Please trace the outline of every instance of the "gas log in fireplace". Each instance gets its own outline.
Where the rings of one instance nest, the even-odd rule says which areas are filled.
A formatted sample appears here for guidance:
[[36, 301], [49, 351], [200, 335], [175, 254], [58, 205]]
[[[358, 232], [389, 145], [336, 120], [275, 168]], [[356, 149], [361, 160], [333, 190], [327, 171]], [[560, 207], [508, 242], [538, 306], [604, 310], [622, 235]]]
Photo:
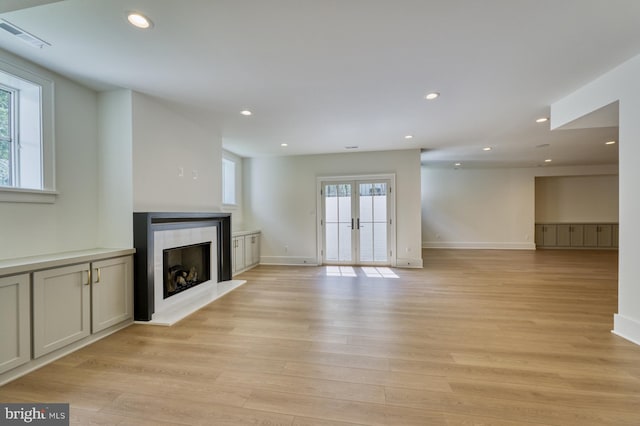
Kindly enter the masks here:
[[134, 214], [133, 219], [135, 255], [134, 316], [137, 321], [151, 321], [155, 313], [169, 309], [189, 296], [188, 293], [201, 286], [214, 285], [219, 282], [231, 280], [231, 215], [226, 213], [189, 213], [141, 212]]

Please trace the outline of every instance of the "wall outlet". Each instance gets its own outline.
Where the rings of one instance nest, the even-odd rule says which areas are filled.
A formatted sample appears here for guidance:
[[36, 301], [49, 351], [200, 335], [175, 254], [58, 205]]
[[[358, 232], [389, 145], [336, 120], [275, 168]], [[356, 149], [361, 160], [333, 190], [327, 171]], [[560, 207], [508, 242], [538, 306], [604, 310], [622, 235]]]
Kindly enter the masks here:
[[284, 248], [284, 253], [288, 253], [288, 245], [285, 245]]
[[178, 177], [184, 177], [184, 169], [183, 167], [179, 167], [178, 170]]

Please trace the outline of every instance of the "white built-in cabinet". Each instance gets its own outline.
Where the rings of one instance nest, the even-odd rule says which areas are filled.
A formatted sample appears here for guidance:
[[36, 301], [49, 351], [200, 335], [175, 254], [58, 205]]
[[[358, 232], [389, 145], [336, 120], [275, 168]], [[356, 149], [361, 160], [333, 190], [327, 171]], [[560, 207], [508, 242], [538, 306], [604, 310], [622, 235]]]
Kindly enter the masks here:
[[0, 278], [0, 374], [26, 363], [30, 360], [31, 354], [30, 311], [30, 282], [28, 273]]
[[123, 257], [105, 260], [92, 263], [92, 334], [101, 331], [114, 325], [133, 318], [133, 260], [131, 256]]
[[33, 273], [33, 345], [34, 359], [88, 336], [90, 332], [90, 264], [80, 264], [37, 272]]
[[618, 248], [618, 242], [619, 224], [596, 224], [592, 223], [568, 224], [535, 224], [536, 238], [536, 246], [542, 248], [582, 248], [593, 249], [614, 248]]
[[96, 249], [86, 251], [22, 259], [0, 261], [0, 384], [18, 376], [20, 372], [35, 368], [100, 338], [133, 322], [133, 249], [114, 250]]
[[34, 359], [116, 324], [132, 318], [133, 312], [133, 283], [132, 256], [111, 259], [46, 270], [33, 273], [33, 325]]
[[249, 269], [259, 264], [260, 258], [260, 231], [251, 231], [249, 232], [242, 232], [234, 233], [232, 239], [232, 271], [234, 275]]

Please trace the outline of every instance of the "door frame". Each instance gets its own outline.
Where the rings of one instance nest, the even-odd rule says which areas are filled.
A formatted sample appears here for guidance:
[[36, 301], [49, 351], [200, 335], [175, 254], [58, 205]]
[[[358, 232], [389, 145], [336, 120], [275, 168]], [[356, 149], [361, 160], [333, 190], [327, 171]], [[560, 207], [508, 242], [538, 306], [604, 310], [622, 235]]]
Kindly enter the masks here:
[[323, 176], [316, 177], [316, 207], [317, 249], [316, 256], [318, 265], [324, 264], [323, 247], [323, 232], [324, 228], [322, 221], [324, 215], [323, 208], [323, 202], [322, 187], [323, 183], [339, 182], [346, 181], [354, 181], [358, 184], [361, 180], [369, 183], [376, 180], [385, 180], [389, 181], [389, 206], [387, 214], [390, 221], [388, 239], [388, 244], [390, 267], [397, 267], [396, 232], [396, 177], [395, 173], [387, 173], [385, 174], [343, 175]]

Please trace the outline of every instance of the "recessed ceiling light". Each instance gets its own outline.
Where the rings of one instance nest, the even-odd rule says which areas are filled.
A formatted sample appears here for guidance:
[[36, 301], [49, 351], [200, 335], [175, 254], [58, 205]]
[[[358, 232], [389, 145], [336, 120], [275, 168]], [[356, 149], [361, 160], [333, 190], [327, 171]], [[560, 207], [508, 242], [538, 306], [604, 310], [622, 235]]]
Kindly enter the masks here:
[[550, 119], [547, 117], [541, 117], [536, 120], [536, 123], [543, 123], [548, 121]]
[[552, 162], [552, 159], [546, 159], [544, 160], [547, 164], [548, 163]]
[[490, 147], [485, 147], [484, 146], [483, 151], [490, 151], [493, 149]]
[[413, 139], [414, 136], [412, 135], [407, 135], [403, 137], [408, 140]]
[[280, 146], [282, 147], [286, 147], [289, 145], [286, 143], [281, 143]]
[[437, 99], [440, 95], [440, 93], [436, 92], [432, 92], [425, 95], [425, 99], [429, 100], [433, 100]]
[[253, 113], [249, 110], [243, 110], [239, 113], [242, 115], [247, 116], [251, 116], [252, 114]]
[[616, 144], [616, 141], [612, 140], [613, 141], [608, 141], [604, 143], [607, 145], [611, 145]]
[[459, 163], [455, 163], [454, 166], [459, 167], [457, 166], [461, 166], [461, 163], [457, 162]]
[[137, 12], [129, 12], [127, 15], [127, 19], [129, 23], [138, 28], [143, 29], [147, 29], [152, 28], [153, 24], [151, 20], [145, 16]]

